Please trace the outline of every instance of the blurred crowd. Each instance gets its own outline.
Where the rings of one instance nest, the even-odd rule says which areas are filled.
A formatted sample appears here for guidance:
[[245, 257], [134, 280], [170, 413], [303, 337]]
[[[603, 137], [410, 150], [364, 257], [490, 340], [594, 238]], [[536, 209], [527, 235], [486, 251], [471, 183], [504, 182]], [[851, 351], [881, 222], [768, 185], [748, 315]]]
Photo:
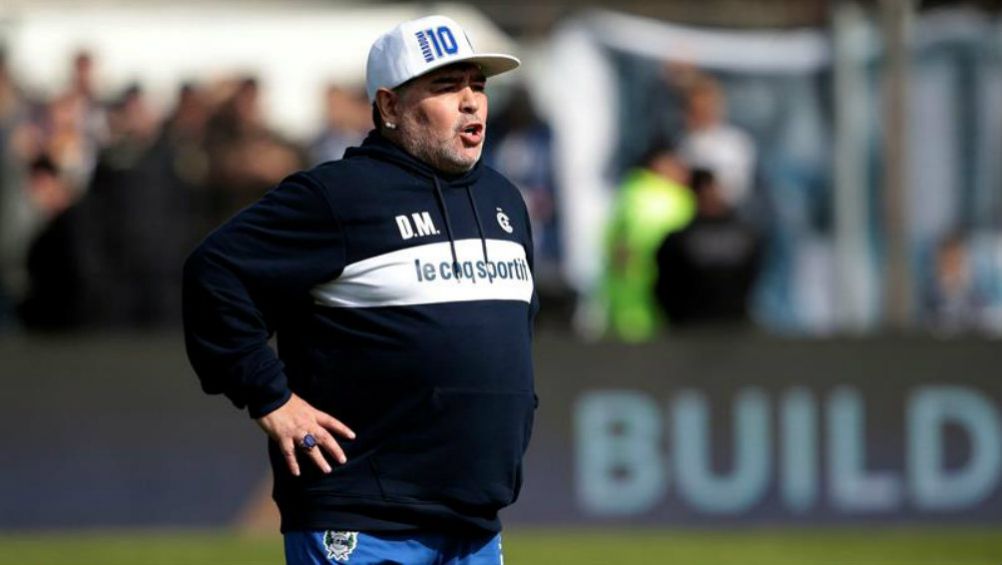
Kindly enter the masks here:
[[[157, 110], [140, 84], [130, 85], [110, 97], [95, 81], [97, 60], [83, 50], [72, 57], [65, 87], [53, 96], [38, 96], [19, 86], [0, 53], [0, 329], [159, 328], [179, 325], [181, 265], [189, 250], [214, 227], [256, 199], [292, 171], [341, 157], [346, 148], [359, 143], [371, 127], [371, 109], [361, 88], [332, 84], [322, 93], [324, 114], [312, 139], [287, 139], [269, 127], [261, 111], [261, 86], [252, 75], [181, 84], [165, 112]], [[715, 78], [696, 69], [679, 67], [666, 74], [671, 107], [680, 117], [672, 127], [657, 127], [637, 159], [617, 172], [618, 185], [604, 233], [603, 273], [596, 296], [575, 296], [563, 279], [560, 198], [574, 198], [555, 184], [554, 135], [525, 87], [510, 87], [493, 106], [485, 160], [517, 184], [527, 203], [535, 237], [536, 281], [544, 305], [540, 323], [570, 327], [578, 300], [601, 303], [601, 336], [626, 341], [645, 341], [665, 333], [697, 328], [746, 329], [763, 326], [754, 309], [755, 295], [783, 243], [775, 216], [760, 204], [759, 151], [753, 136], [728, 120], [727, 93]], [[949, 233], [934, 250], [918, 301], [922, 324], [935, 331], [953, 334], [999, 330], [997, 305], [974, 277], [967, 236], [961, 231]]]
[[[760, 140], [729, 119], [728, 93], [716, 77], [691, 65], [668, 64], [656, 85], [657, 98], [647, 109], [674, 114], [668, 119], [650, 118], [647, 147], [633, 163], [623, 168], [605, 235], [604, 274], [600, 288], [601, 336], [635, 343], [690, 330], [743, 331], [765, 327], [782, 332], [781, 318], [800, 319], [792, 328], [801, 335], [824, 335], [838, 327], [832, 323], [840, 307], [832, 255], [831, 182], [820, 167], [815, 177], [776, 157], [776, 147], [770, 147], [772, 161], [762, 162]], [[997, 273], [1002, 257], [1002, 242], [988, 230], [975, 231], [958, 226], [942, 234], [918, 221], [916, 232], [933, 241], [928, 254], [916, 253], [914, 267], [913, 329], [943, 336], [1002, 334], [1002, 310]], [[788, 187], [760, 173], [769, 166], [794, 179]], [[864, 236], [874, 257], [882, 256], [874, 237]], [[869, 260], [861, 255], [854, 260], [864, 263]], [[939, 187], [948, 194], [952, 187]], [[930, 205], [920, 201], [915, 208]]]
[[682, 130], [671, 135], [659, 133], [636, 166], [627, 171], [618, 190], [606, 240], [606, 273], [602, 291], [609, 335], [627, 342], [653, 339], [667, 325], [675, 330], [697, 328], [732, 329], [750, 326], [750, 296], [761, 266], [763, 241], [758, 228], [739, 213], [748, 206], [754, 178], [756, 148], [749, 134], [727, 121], [725, 97], [716, 81], [692, 68], [675, 73], [671, 87], [677, 90], [683, 103], [684, 120]]
[[162, 116], [155, 111], [141, 85], [130, 85], [110, 99], [102, 99], [94, 79], [96, 62], [89, 52], [75, 54], [66, 90], [48, 98], [31, 95], [20, 88], [0, 57], [0, 220], [0, 318], [4, 325], [37, 329], [63, 329], [83, 327], [126, 328], [172, 326], [179, 322], [180, 270], [187, 252], [212, 228], [254, 200], [290, 172], [319, 161], [339, 157], [346, 146], [358, 143], [368, 128], [369, 110], [362, 93], [333, 86], [326, 93], [326, 120], [311, 143], [296, 143], [269, 129], [260, 112], [260, 86], [253, 76], [236, 77], [208, 84], [192, 82], [179, 86], [172, 107]]
[[[360, 143], [371, 127], [371, 110], [362, 88], [331, 84], [323, 94], [324, 116], [311, 140], [291, 140], [268, 128], [260, 107], [261, 87], [253, 76], [240, 76], [209, 83], [189, 82], [179, 86], [170, 109], [158, 113], [140, 84], [131, 85], [109, 99], [98, 95], [106, 89], [95, 83], [96, 57], [84, 51], [74, 54], [65, 90], [52, 96], [33, 95], [19, 86], [0, 54], [0, 312], [0, 328], [38, 330], [150, 328], [178, 326], [181, 270], [185, 256], [209, 231], [252, 202], [292, 171], [342, 157], [346, 148]], [[550, 130], [538, 117], [525, 90], [516, 87], [492, 122], [492, 137], [484, 157], [518, 184], [528, 203], [536, 232], [542, 286], [560, 292], [557, 270], [558, 241], [550, 151]]]

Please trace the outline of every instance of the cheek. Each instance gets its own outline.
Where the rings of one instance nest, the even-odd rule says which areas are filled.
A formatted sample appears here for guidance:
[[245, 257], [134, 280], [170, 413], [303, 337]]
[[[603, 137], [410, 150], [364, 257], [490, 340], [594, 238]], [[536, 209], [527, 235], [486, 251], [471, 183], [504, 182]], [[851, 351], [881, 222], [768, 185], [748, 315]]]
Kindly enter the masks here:
[[454, 129], [456, 118], [455, 113], [451, 112], [440, 104], [429, 104], [419, 105], [415, 112], [415, 121], [429, 131], [442, 134], [450, 132]]

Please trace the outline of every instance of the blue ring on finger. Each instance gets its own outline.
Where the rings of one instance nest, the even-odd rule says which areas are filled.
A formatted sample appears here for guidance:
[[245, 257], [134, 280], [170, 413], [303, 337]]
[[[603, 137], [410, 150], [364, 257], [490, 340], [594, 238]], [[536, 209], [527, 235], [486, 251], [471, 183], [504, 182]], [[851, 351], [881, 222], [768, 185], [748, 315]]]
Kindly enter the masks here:
[[308, 433], [303, 437], [303, 439], [301, 443], [301, 447], [306, 450], [309, 450], [317, 446], [317, 440], [312, 434]]

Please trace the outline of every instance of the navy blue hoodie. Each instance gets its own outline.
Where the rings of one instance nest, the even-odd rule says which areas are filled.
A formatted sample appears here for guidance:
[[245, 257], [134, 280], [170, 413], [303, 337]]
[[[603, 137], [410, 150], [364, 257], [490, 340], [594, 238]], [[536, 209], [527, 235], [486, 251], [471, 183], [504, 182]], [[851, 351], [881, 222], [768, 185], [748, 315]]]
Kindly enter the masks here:
[[[282, 514], [282, 531], [328, 529], [388, 531], [419, 529], [442, 531], [499, 531], [498, 510], [516, 500], [521, 484], [521, 461], [529, 440], [536, 402], [531, 358], [532, 322], [537, 305], [531, 276], [532, 246], [526, 209], [514, 185], [480, 162], [468, 174], [444, 176], [373, 132], [360, 147], [347, 150], [345, 158], [293, 175], [209, 236], [186, 260], [184, 275], [184, 315], [187, 352], [206, 393], [222, 393], [256, 419], [282, 405], [292, 392], [353, 428], [357, 440], [340, 440], [349, 461], [326, 476], [301, 456], [302, 477], [292, 477], [274, 441], [268, 444], [275, 479], [274, 497]], [[278, 354], [267, 343], [274, 333]]]

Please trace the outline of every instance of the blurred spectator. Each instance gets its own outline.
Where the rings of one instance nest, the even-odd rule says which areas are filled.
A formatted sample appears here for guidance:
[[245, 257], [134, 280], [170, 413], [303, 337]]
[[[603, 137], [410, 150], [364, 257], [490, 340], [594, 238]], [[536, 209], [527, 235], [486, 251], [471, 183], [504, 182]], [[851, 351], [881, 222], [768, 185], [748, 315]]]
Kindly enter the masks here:
[[536, 285], [548, 306], [543, 316], [558, 312], [559, 308], [554, 308], [563, 298], [567, 303], [567, 311], [571, 308], [568, 292], [562, 278], [560, 266], [561, 250], [559, 235], [559, 222], [556, 212], [556, 193], [552, 147], [552, 133], [549, 126], [534, 111], [529, 93], [523, 86], [513, 89], [507, 106], [489, 123], [492, 133], [485, 151], [485, 161], [501, 172], [517, 186], [526, 202], [533, 234]]
[[[157, 192], [170, 198], [169, 215], [174, 223], [173, 233], [179, 234], [175, 245], [179, 252], [188, 250], [213, 228], [208, 186], [209, 159], [206, 147], [207, 124], [212, 110], [208, 96], [203, 88], [193, 83], [185, 83], [179, 89], [174, 109], [166, 119], [158, 138], [150, 152], [151, 175], [148, 182], [158, 185]], [[169, 255], [173, 259], [183, 259], [184, 253]]]
[[211, 109], [205, 93], [199, 86], [189, 83], [179, 89], [175, 107], [166, 120], [156, 140], [144, 157], [142, 200], [134, 205], [134, 213], [146, 217], [148, 234], [159, 234], [148, 240], [151, 259], [141, 263], [144, 267], [138, 274], [139, 281], [145, 281], [144, 308], [138, 322], [150, 326], [171, 326], [180, 322], [178, 305], [181, 299], [181, 278], [183, 261], [190, 250], [213, 228], [207, 184], [209, 161], [205, 145], [205, 135]]
[[23, 95], [14, 80], [7, 63], [6, 52], [0, 47], [0, 328], [10, 325], [14, 305], [27, 283], [23, 267], [26, 247], [23, 228], [27, 198], [21, 189], [22, 175], [22, 161], [20, 152], [16, 147], [16, 139], [25, 135], [18, 133], [27, 118], [28, 109]]
[[170, 240], [171, 218], [149, 180], [152, 176], [147, 155], [157, 136], [157, 123], [149, 109], [142, 89], [134, 85], [127, 88], [110, 107], [108, 113], [109, 143], [100, 153], [89, 189], [76, 210], [73, 228], [78, 239], [73, 245], [78, 246], [83, 317], [88, 324], [112, 327], [126, 327], [150, 324], [155, 315], [150, 311], [157, 308], [156, 291], [150, 288], [163, 283], [157, 275], [157, 265], [165, 259], [160, 253], [162, 242]]
[[40, 211], [43, 221], [49, 221], [60, 215], [72, 204], [73, 198], [71, 193], [52, 161], [48, 157], [43, 155], [34, 160], [29, 167], [28, 187], [29, 195], [36, 209]]
[[627, 341], [640, 341], [652, 339], [661, 325], [661, 314], [653, 295], [657, 276], [656, 251], [666, 235], [685, 227], [692, 219], [695, 212], [695, 199], [686, 185], [689, 175], [688, 169], [669, 141], [659, 141], [647, 152], [639, 167], [629, 172], [620, 186], [607, 231], [606, 258], [606, 270], [603, 291], [606, 303], [609, 335]]
[[73, 219], [66, 211], [70, 208], [74, 198], [73, 192], [60, 174], [53, 161], [46, 156], [40, 156], [30, 164], [27, 189], [36, 208], [40, 211], [45, 223], [40, 233], [32, 242], [28, 251], [26, 263], [30, 284], [28, 292], [20, 307], [20, 317], [25, 326], [34, 329], [52, 330], [70, 328], [78, 322], [79, 288], [77, 256], [74, 246]]
[[103, 104], [99, 100], [95, 84], [96, 64], [90, 51], [82, 50], [74, 54], [69, 88], [52, 102], [49, 109], [49, 131], [46, 135], [48, 142], [46, 150], [57, 161], [62, 177], [71, 183], [71, 187], [79, 192], [87, 187], [101, 148], [108, 140], [108, 121]]
[[24, 98], [16, 84], [8, 66], [6, 52], [0, 47], [0, 131], [5, 131], [12, 123], [16, 117], [23, 113], [24, 109]]
[[726, 99], [720, 86], [713, 78], [695, 71], [687, 71], [677, 76], [685, 98], [685, 120], [686, 134], [680, 146], [680, 154], [691, 166], [710, 170], [717, 177], [725, 201], [735, 209], [742, 207], [750, 196], [755, 168], [755, 147], [753, 141], [745, 132], [726, 122]]
[[175, 143], [193, 144], [202, 143], [211, 108], [205, 92], [196, 83], [188, 82], [181, 85], [178, 91], [174, 109], [166, 119], [164, 123], [164, 135], [173, 139]]
[[738, 218], [723, 196], [719, 185], [711, 172], [701, 169], [695, 169], [690, 184], [696, 196], [697, 208], [696, 217], [688, 226], [667, 236], [657, 252], [658, 276], [656, 294], [672, 329], [698, 326], [739, 326], [749, 322], [748, 309], [749, 296], [757, 275], [762, 255], [762, 242], [758, 232]]
[[213, 198], [213, 226], [221, 223], [239, 210], [257, 199], [288, 174], [303, 167], [305, 160], [296, 147], [265, 126], [260, 113], [260, 88], [256, 79], [247, 76], [238, 82], [234, 89], [208, 123], [206, 135], [206, 144], [209, 160], [209, 180]]
[[80, 97], [92, 104], [96, 102], [96, 90], [94, 86], [94, 69], [95, 67], [92, 54], [85, 50], [81, 50], [74, 55], [70, 91], [72, 94]]
[[371, 110], [364, 91], [348, 89], [335, 85], [330, 85], [325, 92], [324, 129], [314, 140], [310, 147], [310, 159], [315, 164], [340, 159], [348, 147], [359, 145], [372, 125], [371, 120]]
[[145, 149], [155, 136], [159, 126], [149, 107], [142, 90], [138, 84], [132, 84], [124, 90], [121, 96], [112, 106], [107, 118], [109, 136], [107, 145], [120, 149], [127, 146], [134, 150]]
[[947, 335], [985, 331], [991, 329], [988, 317], [990, 299], [975, 283], [974, 269], [969, 255], [966, 238], [961, 233], [951, 233], [941, 240], [936, 248], [932, 266], [933, 271], [930, 283], [924, 299], [924, 306], [927, 324], [934, 332]]
[[82, 124], [84, 135], [90, 145], [97, 148], [107, 140], [108, 126], [106, 119], [104, 106], [99, 98], [96, 86], [95, 70], [96, 66], [92, 54], [88, 51], [82, 50], [75, 53], [69, 95], [79, 100], [83, 110]]
[[61, 172], [61, 176], [69, 182], [72, 189], [78, 194], [84, 191], [95, 166], [99, 147], [88, 135], [86, 124], [88, 113], [85, 100], [70, 94], [63, 94], [47, 104], [41, 125], [40, 138], [41, 151], [51, 156]]

